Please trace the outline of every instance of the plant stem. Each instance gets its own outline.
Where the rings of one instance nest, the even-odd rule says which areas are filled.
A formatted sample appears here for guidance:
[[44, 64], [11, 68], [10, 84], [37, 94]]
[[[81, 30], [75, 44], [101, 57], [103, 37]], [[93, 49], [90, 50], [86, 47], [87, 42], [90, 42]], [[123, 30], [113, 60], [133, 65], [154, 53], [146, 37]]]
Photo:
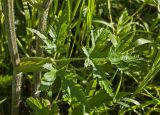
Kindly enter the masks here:
[[[44, 9], [42, 13], [41, 11], [39, 15], [40, 19], [38, 29], [41, 33], [45, 35], [47, 33], [46, 29], [47, 31], [47, 21], [49, 9], [51, 4], [53, 0], [45, 0], [42, 5], [43, 10]], [[39, 97], [39, 95], [38, 90], [40, 86], [41, 76], [41, 72], [35, 72], [34, 75], [33, 79], [34, 83], [32, 88], [33, 88], [32, 92], [32, 96], [35, 97]], [[38, 57], [43, 57], [43, 50], [41, 46], [43, 46], [44, 42], [43, 44], [42, 38], [41, 40], [37, 35], [36, 40], [36, 52], [37, 50], [36, 55]]]
[[14, 7], [13, 9], [14, 5], [14, 0], [5, 0], [3, 1], [4, 5], [4, 13], [5, 21], [5, 25], [8, 41], [8, 45], [11, 59], [13, 67], [13, 72], [12, 89], [12, 100], [11, 115], [19, 115], [19, 111], [21, 99], [21, 93], [22, 77], [22, 73], [17, 73], [15, 69], [20, 64], [20, 60], [18, 50], [16, 41], [16, 37], [14, 21]]

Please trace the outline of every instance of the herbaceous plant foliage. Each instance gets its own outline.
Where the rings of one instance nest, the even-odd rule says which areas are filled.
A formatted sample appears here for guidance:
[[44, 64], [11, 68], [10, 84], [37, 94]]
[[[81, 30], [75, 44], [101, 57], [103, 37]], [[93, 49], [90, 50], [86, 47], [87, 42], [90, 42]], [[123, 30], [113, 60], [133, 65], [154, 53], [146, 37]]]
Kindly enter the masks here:
[[0, 3], [0, 115], [77, 115], [141, 115], [160, 114], [160, 77], [159, 79], [160, 62], [160, 0], [1, 0]]

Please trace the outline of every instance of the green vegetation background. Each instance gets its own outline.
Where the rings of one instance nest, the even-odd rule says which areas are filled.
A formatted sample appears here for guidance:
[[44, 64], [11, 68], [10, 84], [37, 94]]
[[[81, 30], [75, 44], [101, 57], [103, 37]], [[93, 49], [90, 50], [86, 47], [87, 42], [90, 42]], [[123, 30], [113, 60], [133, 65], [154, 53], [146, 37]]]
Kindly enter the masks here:
[[[52, 4], [49, 11], [49, 15], [47, 21], [47, 34], [45, 35], [39, 32], [38, 28], [40, 16], [39, 15], [43, 9], [41, 6], [43, 0], [15, 0], [14, 4], [16, 33], [17, 35], [17, 41], [21, 62], [21, 66], [17, 67], [17, 71], [23, 72], [22, 97], [22, 101], [20, 111], [21, 115], [27, 115], [31, 114], [38, 115], [88, 115], [115, 115], [134, 114], [141, 115], [160, 114], [160, 77], [159, 79], [160, 61], [160, 0], [53, 0]], [[0, 0], [0, 101], [0, 115], [10, 115], [11, 105], [11, 96], [12, 64], [10, 59], [4, 22], [3, 4]], [[31, 86], [33, 83], [33, 72], [37, 71], [42, 71], [41, 85], [39, 90], [40, 94], [40, 98], [35, 98], [31, 97]], [[44, 41], [44, 45], [40, 47], [44, 48], [44, 53], [42, 57], [36, 57], [36, 47], [35, 40], [37, 36]]]

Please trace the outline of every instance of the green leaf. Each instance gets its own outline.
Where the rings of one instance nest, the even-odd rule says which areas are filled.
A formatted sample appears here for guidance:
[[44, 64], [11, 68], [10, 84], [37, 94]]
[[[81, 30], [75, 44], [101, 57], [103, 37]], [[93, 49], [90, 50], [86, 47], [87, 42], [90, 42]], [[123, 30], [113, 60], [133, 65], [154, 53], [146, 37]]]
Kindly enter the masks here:
[[100, 74], [99, 73], [98, 69], [97, 71], [96, 69], [93, 75], [95, 78], [98, 78], [99, 84], [101, 87], [101, 88], [105, 90], [107, 94], [109, 94], [112, 98], [114, 96], [113, 91], [111, 87], [111, 84], [109, 80], [105, 78], [106, 77]]
[[28, 97], [30, 98], [27, 98], [26, 102], [29, 106], [30, 107], [35, 111], [39, 111], [38, 110], [43, 108], [42, 104], [41, 103], [38, 99], [34, 99], [33, 97]]
[[138, 68], [138, 63], [141, 63], [139, 62], [144, 60], [141, 58], [138, 57], [140, 56], [133, 55], [133, 56], [127, 52], [124, 52], [124, 53], [118, 50], [116, 50], [112, 47], [110, 50], [109, 55], [109, 59], [111, 63], [111, 64], [115, 64], [120, 71], [129, 71], [130, 68], [133, 67], [137, 66]]
[[105, 25], [109, 27], [113, 30], [114, 30], [114, 27], [112, 23], [109, 23], [105, 21], [101, 20], [93, 20], [93, 22], [98, 23]]
[[[45, 44], [47, 45], [48, 49], [50, 49], [54, 48], [53, 44], [46, 36], [41, 33], [39, 33], [41, 32], [35, 29], [29, 28], [27, 28], [30, 32], [35, 33], [38, 37], [42, 39]], [[42, 47], [42, 46], [41, 45], [41, 47]]]
[[137, 46], [146, 44], [151, 43], [153, 42], [151, 41], [143, 38], [139, 38], [141, 39], [137, 39], [135, 42], [136, 47]]
[[40, 71], [44, 68], [42, 66], [46, 63], [43, 61], [37, 62], [33, 62], [29, 61], [27, 62], [25, 62], [24, 65], [23, 65], [16, 67], [16, 71], [19, 72], [25, 72], [23, 73], [31, 72], [35, 72]]
[[[58, 112], [55, 110], [56, 111], [50, 110], [51, 104], [49, 100], [45, 99], [41, 99], [41, 101], [36, 98], [35, 99], [32, 97], [28, 98], [27, 98], [26, 102], [29, 107], [33, 110], [34, 115], [53, 115], [53, 112]], [[53, 108], [57, 109], [54, 107], [56, 106], [55, 104]]]
[[39, 11], [43, 12], [44, 10], [41, 6], [34, 1], [32, 0], [26, 0], [27, 2], [35, 8], [37, 8]]
[[12, 80], [12, 76], [7, 75], [5, 76], [0, 76], [0, 87], [5, 88], [8, 86], [11, 86]]
[[112, 98], [114, 96], [113, 91], [111, 87], [111, 84], [109, 80], [105, 79], [101, 80], [99, 80], [99, 84], [104, 90], [105, 88], [105, 90]]
[[94, 95], [96, 90], [97, 82], [96, 78], [95, 80], [91, 80], [86, 89], [86, 96], [87, 94], [89, 98], [90, 97]]
[[17, 66], [16, 69], [17, 72], [24, 72], [25, 73], [30, 72], [34, 72], [41, 71], [43, 69], [43, 65], [47, 63], [54, 63], [53, 59], [49, 58], [35, 57], [24, 57], [26, 58], [21, 58], [21, 61], [20, 66]]
[[49, 82], [54, 82], [55, 78], [56, 78], [56, 74], [57, 70], [54, 68], [49, 72], [45, 73], [43, 79], [41, 79]]
[[126, 9], [121, 15], [118, 21], [117, 30], [117, 34], [119, 35], [123, 35], [131, 30], [132, 26], [131, 27], [132, 22], [130, 22], [130, 18], [131, 19], [128, 15], [128, 13]]
[[99, 28], [97, 29], [96, 30], [91, 32], [92, 42], [92, 46], [89, 51], [89, 55], [90, 53], [91, 57], [98, 58], [98, 57], [101, 58], [104, 57], [102, 58], [106, 58], [108, 52], [107, 48], [109, 44], [107, 44], [110, 40], [116, 47], [117, 43], [117, 42], [113, 35], [109, 30], [110, 29], [104, 28]]
[[85, 99], [86, 101], [84, 93], [80, 85], [78, 84], [74, 84], [76, 83], [66, 80], [62, 82], [62, 85], [63, 83], [62, 88], [67, 91], [69, 95], [72, 99], [76, 98], [77, 101], [83, 103], [85, 103]]
[[[47, 91], [51, 85], [55, 82], [56, 76], [56, 74], [58, 70], [54, 68], [49, 64], [46, 64], [45, 67], [49, 69], [50, 69], [50, 71], [45, 73], [43, 77], [42, 76], [41, 85], [41, 91]], [[48, 66], [49, 66], [49, 67], [48, 68]]]
[[64, 77], [60, 77], [62, 78], [62, 85], [61, 87], [63, 91], [64, 95], [63, 99], [64, 98], [69, 101], [70, 100], [71, 102], [75, 102], [75, 101], [79, 102], [83, 104], [86, 102], [85, 93], [84, 93], [81, 85], [77, 83], [75, 83], [72, 81], [74, 76], [76, 77], [77, 75], [72, 73], [68, 74], [66, 72]]
[[129, 96], [133, 93], [129, 92], [119, 92], [116, 97], [116, 100], [119, 100], [127, 96]]
[[109, 37], [114, 47], [117, 47], [118, 43], [116, 39], [116, 36], [114, 34], [110, 33]]
[[51, 71], [53, 69], [54, 69], [52, 65], [53, 64], [47, 63], [43, 65], [44, 68]]
[[120, 28], [126, 24], [129, 20], [131, 18], [129, 18], [127, 10], [125, 9], [121, 15], [118, 21], [118, 28]]
[[66, 39], [68, 35], [67, 34], [68, 24], [66, 23], [66, 19], [65, 21], [60, 23], [57, 31], [58, 35], [57, 33], [56, 44], [58, 52], [62, 52], [60, 53], [66, 52], [67, 48], [67, 47], [65, 43]]
[[2, 99], [4, 100], [0, 100], [0, 104], [1, 104], [5, 101], [6, 101], [7, 98]]
[[103, 105], [103, 104], [110, 105], [113, 99], [107, 94], [105, 90], [100, 89], [100, 90], [97, 91], [95, 95], [87, 99], [87, 102], [86, 111], [89, 112], [92, 110], [97, 108]]
[[137, 101], [133, 99], [125, 97], [126, 98], [121, 99], [124, 101], [132, 103], [136, 105], [140, 105], [141, 104]]
[[116, 103], [125, 107], [130, 107], [130, 105], [120, 101], [116, 102]]
[[84, 112], [85, 114], [84, 109], [85, 111], [85, 105], [84, 107], [81, 103], [80, 105], [74, 107], [72, 110], [71, 114], [74, 115], [78, 115], [76, 114], [81, 115], [85, 115]]

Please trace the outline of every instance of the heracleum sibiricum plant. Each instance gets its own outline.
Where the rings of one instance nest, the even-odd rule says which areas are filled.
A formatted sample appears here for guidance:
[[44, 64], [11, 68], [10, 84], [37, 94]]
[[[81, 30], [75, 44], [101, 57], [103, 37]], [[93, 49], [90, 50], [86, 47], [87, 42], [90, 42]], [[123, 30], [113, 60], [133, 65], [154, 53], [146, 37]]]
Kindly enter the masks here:
[[22, 76], [22, 72], [16, 72], [16, 69], [15, 68], [20, 65], [20, 61], [19, 54], [16, 41], [16, 37], [14, 21], [14, 9], [13, 0], [5, 0], [7, 1], [3, 1], [4, 7], [3, 12], [4, 10], [5, 24], [6, 32], [8, 40], [8, 44], [11, 60], [13, 67], [13, 71], [12, 88], [12, 98], [11, 111], [11, 115], [19, 115], [21, 98], [21, 92]]
[[[18, 73], [23, 71], [22, 98], [20, 113], [26, 115], [30, 114], [39, 115], [56, 115], [60, 114], [65, 115], [83, 115], [88, 114], [92, 115], [97, 114], [103, 115], [110, 114], [117, 114], [121, 115], [128, 114], [160, 114], [159, 103], [160, 92], [159, 83], [159, 58], [160, 18], [159, 16], [160, 4], [159, 0], [137, 0], [133, 1], [129, 0], [124, 1], [116, 0], [76, 0], [78, 1], [70, 0], [16, 0], [14, 9], [15, 22], [14, 24], [17, 36], [16, 39], [18, 45], [20, 60], [20, 64], [13, 69]], [[9, 63], [4, 58], [9, 58], [9, 57], [6, 51], [6, 43], [3, 36], [8, 33], [4, 31], [4, 21], [2, 17], [0, 29], [3, 29], [0, 41], [1, 45], [0, 50], [3, 56], [0, 57], [0, 65], [5, 64], [0, 72], [4, 78], [0, 77], [0, 90], [2, 90], [2, 100], [0, 97], [0, 113], [10, 114], [4, 111], [10, 110], [5, 106], [10, 102], [5, 91], [5, 87], [9, 87], [10, 81], [8, 76], [4, 79], [7, 75], [7, 71], [12, 70]], [[41, 71], [41, 79], [33, 74]], [[38, 78], [39, 80], [36, 84], [34, 81]], [[46, 8], [42, 7], [47, 3]], [[31, 87], [31, 85], [35, 86], [37, 87]], [[36, 43], [38, 47], [36, 49]], [[1, 86], [6, 86], [2, 88]]]

